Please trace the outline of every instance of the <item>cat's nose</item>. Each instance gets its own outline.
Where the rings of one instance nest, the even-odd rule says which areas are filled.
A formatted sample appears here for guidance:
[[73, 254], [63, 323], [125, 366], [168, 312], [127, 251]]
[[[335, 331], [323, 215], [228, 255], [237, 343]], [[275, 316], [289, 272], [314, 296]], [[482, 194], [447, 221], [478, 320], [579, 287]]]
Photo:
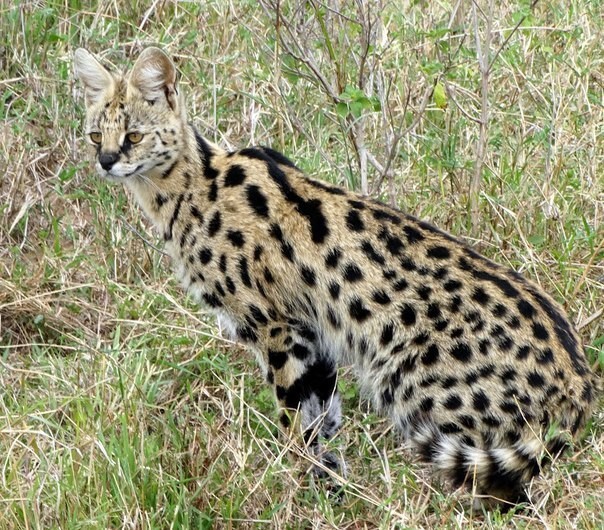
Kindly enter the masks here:
[[113, 152], [109, 152], [105, 153], [101, 153], [99, 157], [99, 162], [101, 166], [105, 171], [109, 171], [111, 168], [117, 161], [119, 157], [119, 153]]

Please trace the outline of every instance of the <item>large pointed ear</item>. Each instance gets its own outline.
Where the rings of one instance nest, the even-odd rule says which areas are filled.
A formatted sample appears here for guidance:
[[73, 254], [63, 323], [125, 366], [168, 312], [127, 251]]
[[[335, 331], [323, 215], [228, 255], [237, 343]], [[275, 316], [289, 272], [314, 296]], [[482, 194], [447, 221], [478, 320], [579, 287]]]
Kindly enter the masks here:
[[129, 90], [132, 86], [141, 93], [144, 99], [154, 103], [160, 101], [166, 102], [172, 110], [176, 110], [178, 102], [176, 84], [176, 68], [168, 56], [161, 50], [155, 47], [149, 47], [142, 52], [136, 62], [130, 75], [129, 82]]
[[109, 72], [93, 55], [83, 48], [80, 48], [75, 51], [74, 58], [74, 68], [76, 77], [81, 81], [84, 87], [87, 106], [95, 103], [100, 99], [103, 93], [109, 90], [113, 90], [114, 84], [113, 78]]

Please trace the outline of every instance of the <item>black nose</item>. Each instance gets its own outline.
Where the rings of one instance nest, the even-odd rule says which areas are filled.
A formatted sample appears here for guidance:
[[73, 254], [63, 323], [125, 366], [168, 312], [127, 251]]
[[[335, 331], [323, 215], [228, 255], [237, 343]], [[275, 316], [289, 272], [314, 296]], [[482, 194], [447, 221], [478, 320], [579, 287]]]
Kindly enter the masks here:
[[102, 168], [107, 171], [111, 169], [111, 168], [119, 158], [119, 153], [111, 152], [106, 153], [101, 153], [99, 157], [99, 162]]

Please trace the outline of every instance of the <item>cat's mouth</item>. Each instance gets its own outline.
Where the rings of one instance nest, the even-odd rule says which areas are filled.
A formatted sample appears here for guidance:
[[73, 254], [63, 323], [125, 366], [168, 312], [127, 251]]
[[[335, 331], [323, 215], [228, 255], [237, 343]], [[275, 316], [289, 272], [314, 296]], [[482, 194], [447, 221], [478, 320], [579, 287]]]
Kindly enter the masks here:
[[106, 170], [99, 165], [101, 164], [97, 164], [97, 169], [99, 173], [102, 177], [112, 181], [120, 181], [126, 179], [135, 175], [139, 173], [143, 168], [145, 164], [139, 164], [133, 169], [129, 170], [123, 167], [113, 167], [108, 170]]

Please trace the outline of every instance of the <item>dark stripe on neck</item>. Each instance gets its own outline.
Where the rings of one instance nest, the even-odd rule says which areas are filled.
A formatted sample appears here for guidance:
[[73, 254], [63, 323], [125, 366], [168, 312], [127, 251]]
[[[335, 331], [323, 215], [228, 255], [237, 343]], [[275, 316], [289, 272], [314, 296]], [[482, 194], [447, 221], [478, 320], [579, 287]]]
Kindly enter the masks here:
[[177, 164], [178, 160], [177, 158], [165, 171], [163, 171], [161, 175], [161, 179], [167, 179], [170, 175]]
[[268, 173], [271, 178], [277, 185], [285, 200], [296, 205], [296, 211], [306, 218], [309, 224], [311, 238], [314, 243], [323, 243], [329, 234], [329, 229], [326, 218], [322, 212], [320, 199], [305, 199], [299, 195], [290, 183], [286, 175], [277, 164], [274, 159], [267, 155], [264, 151], [254, 148], [246, 148], [239, 152], [240, 155], [248, 158], [260, 160], [266, 162]]
[[202, 136], [198, 133], [196, 129], [192, 127], [194, 132], [197, 144], [197, 149], [201, 159], [203, 166], [203, 174], [206, 179], [211, 180], [215, 179], [218, 175], [219, 172], [211, 165], [212, 158], [214, 157], [214, 153], [210, 146]]

